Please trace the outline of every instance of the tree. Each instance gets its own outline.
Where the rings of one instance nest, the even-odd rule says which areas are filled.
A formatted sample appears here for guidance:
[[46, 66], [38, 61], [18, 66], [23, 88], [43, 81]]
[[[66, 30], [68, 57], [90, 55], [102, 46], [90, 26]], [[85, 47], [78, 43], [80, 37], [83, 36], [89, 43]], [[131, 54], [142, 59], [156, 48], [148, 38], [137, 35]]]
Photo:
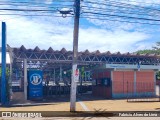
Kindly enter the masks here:
[[139, 50], [134, 53], [145, 54], [160, 54], [160, 42], [156, 42], [156, 45], [151, 48], [153, 49], [140, 50]]
[[[160, 42], [156, 42], [156, 45], [151, 48], [153, 49], [144, 50], [140, 50], [135, 53], [144, 54], [160, 54]], [[160, 71], [158, 71], [156, 75], [157, 76], [157, 80], [160, 79]]]
[[160, 42], [156, 42], [156, 46], [152, 47], [154, 50], [160, 50]]

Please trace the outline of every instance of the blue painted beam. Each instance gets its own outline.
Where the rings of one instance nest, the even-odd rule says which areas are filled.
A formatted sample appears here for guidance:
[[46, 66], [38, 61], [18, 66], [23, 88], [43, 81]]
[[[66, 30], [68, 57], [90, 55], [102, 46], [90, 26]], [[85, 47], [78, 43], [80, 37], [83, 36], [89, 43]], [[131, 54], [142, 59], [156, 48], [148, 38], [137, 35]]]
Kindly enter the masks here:
[[2, 66], [2, 70], [1, 81], [1, 103], [3, 106], [6, 105], [7, 101], [7, 95], [6, 97], [7, 92], [6, 94], [7, 90], [6, 92], [6, 23], [4, 22], [2, 22], [2, 64], [1, 62]]

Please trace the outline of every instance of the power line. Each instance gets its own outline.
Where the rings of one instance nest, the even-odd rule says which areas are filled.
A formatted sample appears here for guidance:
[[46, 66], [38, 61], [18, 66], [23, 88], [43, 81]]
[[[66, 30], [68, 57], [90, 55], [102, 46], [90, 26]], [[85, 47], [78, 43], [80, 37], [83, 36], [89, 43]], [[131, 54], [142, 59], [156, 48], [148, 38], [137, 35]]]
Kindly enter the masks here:
[[[108, 2], [113, 4], [100, 3], [96, 2], [94, 2], [84, 1], [82, 7], [83, 12], [82, 13], [82, 19], [84, 16], [84, 19], [86, 15], [89, 17], [91, 15], [95, 15], [93, 19], [93, 16], [91, 16], [92, 18], [90, 19], [109, 20], [107, 17], [114, 18], [128, 19], [128, 21], [124, 20], [120, 20], [121, 22], [138, 23], [132, 20], [139, 20], [154, 22], [160, 22], [160, 19], [154, 19], [157, 18], [160, 12], [160, 10], [158, 9], [145, 7], [139, 6], [134, 5], [120, 2], [111, 1], [109, 0]], [[34, 2], [35, 4], [29, 8], [23, 9], [25, 8], [0, 8], [0, 12], [3, 11], [24, 12], [24, 13], [14, 14], [16, 13], [9, 14], [3, 13], [5, 14], [0, 14], [1, 15], [9, 15], [28, 16], [52, 16], [52, 14], [44, 14], [44, 12], [49, 13], [53, 13], [57, 12], [59, 8], [67, 7], [65, 5], [61, 5], [57, 2], [67, 3], [69, 2], [71, 3], [74, 1], [65, 1], [61, 0], [61, 2], [60, 1], [56, 1], [58, 5], [51, 6], [47, 6], [46, 4], [39, 3], [39, 5], [44, 5], [42, 6], [38, 6], [36, 2]], [[19, 5], [24, 5], [34, 3], [32, 2], [13, 2], [13, 1], [9, 3], [11, 5], [9, 6], [14, 6], [16, 7], [16, 5], [21, 6]], [[25, 12], [27, 12], [40, 13], [42, 14], [27, 14]], [[6, 2], [2, 2], [1, 4], [0, 2], [0, 6], [7, 5], [7, 3]], [[72, 7], [74, 10], [74, 5], [66, 5]], [[144, 24], [148, 24], [149, 23], [139, 22], [140, 23]], [[102, 7], [101, 5], [105, 6], [107, 8]], [[95, 6], [93, 5], [97, 5], [100, 7]], [[62, 17], [60, 16], [54, 16], [57, 17]], [[45, 8], [40, 8], [40, 7], [44, 7]], [[140, 10], [139, 11], [139, 12], [136, 11]], [[67, 16], [70, 17], [70, 16], [71, 15]], [[136, 10], [134, 9], [137, 8]], [[155, 14], [150, 14], [153, 13]], [[155, 24], [158, 25], [160, 24]], [[26, 7], [28, 7], [27, 5]], [[127, 12], [126, 10], [127, 8]], [[115, 21], [114, 19], [113, 21]], [[71, 16], [72, 18], [72, 15]]]
[[[47, 16], [58, 17], [63, 17], [61, 15], [59, 16], [58, 15], [56, 16], [52, 14], [53, 15], [49, 14], [51, 15], [47, 14], [39, 14], [41, 15], [35, 14], [0, 14], [0, 15], [4, 16], [2, 15], [7, 16], [7, 15], [16, 16]], [[68, 16], [66, 17], [74, 17], [70, 15]]]
[[[119, 2], [115, 1], [117, 2], [113, 1], [108, 1], [109, 4], [104, 3], [100, 2], [94, 2], [86, 1], [83, 3], [95, 4], [99, 5], [103, 5], [108, 6], [106, 5], [111, 6], [115, 6], [116, 8], [116, 5], [123, 5], [122, 7], [126, 7], [129, 8], [129, 6], [135, 7], [141, 9], [145, 10], [149, 10], [160, 11], [160, 9], [152, 8], [140, 6], [131, 4], [123, 3], [124, 2]], [[121, 6], [119, 6], [119, 7], [120, 7]]]
[[[134, 7], [130, 5], [131, 6], [122, 5], [122, 2], [121, 5], [117, 4], [107, 4], [94, 2], [89, 2], [90, 4], [93, 3], [97, 4], [95, 8], [94, 4], [92, 4], [92, 6], [89, 6], [88, 4], [88, 8], [87, 10], [91, 11], [91, 12], [96, 12], [94, 11], [98, 12], [103, 13], [107, 11], [111, 13], [109, 14], [116, 14], [114, 13], [118, 14], [117, 13], [121, 15], [123, 14], [127, 14], [129, 16], [135, 16], [133, 17], [141, 15], [142, 17], [147, 16], [145, 17], [155, 18], [160, 16], [160, 10], [155, 11], [155, 9], [153, 10], [146, 11], [146, 9], [143, 9], [136, 6], [138, 8], [134, 9], [136, 8], [132, 8]], [[105, 8], [102, 6], [101, 6], [102, 4], [105, 5], [106, 8]], [[101, 7], [101, 9], [97, 8], [97, 5], [100, 7]], [[91, 8], [95, 9], [92, 11], [91, 10], [90, 8]], [[86, 9], [82, 9], [85, 11]], [[87, 8], [87, 6], [85, 6], [86, 8]], [[100, 10], [102, 11], [97, 11]], [[83, 6], [81, 7], [83, 8]], [[94, 7], [92, 7], [93, 5]], [[112, 11], [109, 11], [110, 10]]]
[[[140, 4], [147, 5], [154, 5], [155, 6], [160, 5], [160, 4], [155, 3], [157, 4], [153, 3], [149, 3], [136, 1], [131, 0], [127, 0], [127, 2], [132, 3]], [[105, 0], [105, 1], [118, 2], [116, 0], [112, 1], [114, 0]], [[120, 0], [123, 1], [125, 0]], [[126, 0], [125, 1], [126, 3]], [[153, 1], [152, 0], [152, 2], [153, 2]], [[159, 3], [160, 3], [160, 2], [159, 1]]]
[[[28, 2], [20, 1], [15, 1], [11, 0], [13, 1], [0, 1], [0, 3], [9, 3], [7, 2], [11, 3], [15, 3], [16, 5], [16, 3], [21, 4], [44, 4], [48, 3], [44, 1], [44, 2], [41, 1], [40, 3], [40, 1], [36, 2], [31, 1], [33, 2], [29, 1], [31, 2], [27, 1]], [[66, 0], [68, 1], [64, 0], [55, 0], [51, 2], [54, 3], [73, 3], [75, 1], [71, 0]]]
[[[34, 9], [32, 8], [36, 9], [39, 8], [44, 9], [48, 8], [46, 9], [50, 9], [63, 8], [69, 8], [67, 7], [73, 8], [73, 5], [64, 5], [58, 4], [53, 6], [55, 7], [51, 6], [42, 5], [44, 6], [40, 5], [42, 6], [34, 5], [19, 5], [5, 4], [8, 5], [9, 5], [9, 7], [16, 7], [18, 10], [17, 6], [18, 7], [21, 7], [18, 9], [23, 9], [22, 8], [22, 7], [26, 7], [25, 6], [29, 8], [30, 6], [30, 9]], [[0, 4], [1, 7], [2, 5], [1, 10], [3, 7], [3, 9], [7, 9], [9, 8], [5, 6], [5, 5], [3, 5]], [[29, 10], [29, 9], [28, 8], [28, 10]]]
[[[139, 16], [137, 15], [152, 17], [156, 18], [154, 17], [159, 17], [160, 13], [160, 10], [156, 11], [155, 12], [155, 8], [154, 10], [147, 11], [144, 9], [139, 9], [139, 7], [136, 8], [138, 9], [136, 9], [131, 6], [130, 8], [130, 6], [115, 4], [102, 4], [105, 5], [106, 8], [103, 7], [101, 3], [94, 2], [90, 2], [88, 3], [95, 3], [96, 5], [96, 6], [95, 8], [94, 4], [92, 4], [92, 6], [89, 5], [87, 6], [82, 5], [82, 9], [84, 11], [86, 11], [86, 9], [87, 7], [88, 9], [87, 9], [88, 11], [87, 12], [93, 10], [93, 12], [96, 12], [94, 11], [103, 13], [106, 12], [112, 12], [109, 14], [116, 14], [114, 13], [125, 14], [129, 14], [130, 17], [130, 15], [133, 16]], [[98, 4], [99, 7], [97, 7]], [[91, 8], [93, 9], [91, 9], [89, 8]], [[100, 7], [102, 8], [99, 8]], [[84, 9], [83, 8], [85, 8], [85, 9]]]
[[152, 23], [139, 22], [137, 21], [138, 22], [134, 21], [121, 20], [115, 19], [104, 18], [100, 18], [89, 16], [81, 16], [82, 20], [83, 18], [88, 19], [102, 20], [111, 21], [116, 22], [114, 21], [120, 22], [133, 23], [138, 24], [142, 24], [155, 25], [160, 25], [160, 24]]
[[[9, 2], [3, 2], [5, 1], [1, 2], [0, 1], [0, 6], [3, 6], [1, 8], [7, 9], [8, 7], [6, 6], [12, 7], [16, 7], [17, 9], [18, 5], [20, 7], [27, 6], [25, 7], [38, 8], [43, 8], [52, 9], [59, 8], [72, 7], [73, 9], [73, 2], [74, 1], [65, 1], [59, 0], [61, 1], [57, 0], [59, 1], [54, 1], [53, 3], [54, 7], [50, 6], [53, 4], [50, 5], [42, 3], [32, 2], [21, 2], [23, 1], [18, 2], [14, 2], [12, 1], [8, 3]], [[67, 3], [72, 3], [72, 4], [65, 4]]]
[[[160, 18], [159, 20], [158, 18], [160, 14], [160, 10], [159, 9], [144, 7], [136, 5], [133, 5], [125, 3], [112, 1], [106, 1], [109, 2], [108, 4], [99, 2], [95, 2], [85, 1], [83, 5], [82, 6], [82, 12], [81, 17], [100, 20], [105, 20], [116, 21], [132, 23], [146, 24], [155, 25], [160, 25], [156, 23], [159, 22], [160, 22]], [[143, 21], [149, 21], [153, 23], [148, 23]], [[121, 20], [116, 20], [115, 18], [119, 19]], [[84, 4], [87, 3], [89, 4]], [[91, 16], [92, 15], [94, 16]], [[143, 22], [140, 22], [141, 21]]]
[[158, 19], [152, 19], [139, 17], [126, 16], [122, 15], [118, 15], [106, 14], [93, 12], [84, 12], [82, 13], [87, 13], [91, 14], [100, 15], [110, 16], [123, 18], [134, 19], [143, 20], [156, 21], [160, 22], [160, 20]]
[[82, 14], [84, 10], [85, 11], [87, 12], [90, 11], [95, 11], [96, 8], [96, 12], [103, 12], [104, 13], [109, 12], [113, 12], [113, 10], [115, 14], [116, 13], [123, 14], [121, 13], [126, 14], [128, 14], [133, 16], [134, 15], [141, 15], [151, 17], [157, 16], [157, 14], [155, 14], [151, 15], [145, 12], [146, 13], [142, 12], [144, 13], [140, 12], [136, 13], [134, 12], [123, 10], [122, 12], [120, 9], [118, 10], [108, 8], [104, 9], [97, 7], [89, 7], [88, 9], [88, 6], [82, 6], [82, 11], [83, 9]]
[[[17, 3], [19, 4], [6, 3], [0, 3], [0, 6], [22, 6], [31, 7], [29, 6], [38, 7], [45, 7], [43, 6], [47, 7], [51, 7], [51, 6], [44, 4], [23, 4]], [[71, 7], [72, 6], [73, 8], [73, 5], [57, 4], [55, 4], [53, 5], [57, 7], [60, 6], [67, 7]]]
[[[72, 4], [62, 5], [65, 3], [74, 3], [73, 2], [73, 0], [71, 1], [72, 0], [66, 1], [62, 0], [58, 0], [53, 2], [54, 4], [54, 6], [48, 6], [47, 4], [39, 3], [39, 1], [37, 5], [37, 2], [22, 2], [24, 1], [16, 2], [12, 1], [8, 3], [9, 2], [0, 2], [0, 6], [3, 6], [0, 8], [0, 12], [7, 11], [12, 11], [13, 13], [9, 15], [18, 15], [13, 12], [18, 12], [33, 12], [31, 13], [35, 12], [33, 13], [38, 12], [49, 12], [47, 13], [52, 12], [57, 12], [61, 9], [64, 8], [68, 8], [73, 9], [74, 6], [72, 5], [74, 4], [70, 5]], [[39, 16], [49, 16], [47, 15], [36, 15]], [[24, 6], [28, 7], [24, 9]], [[0, 14], [3, 15], [8, 15], [6, 14]], [[25, 13], [21, 13], [21, 16], [23, 14]], [[18, 16], [19, 15], [20, 15], [19, 13]], [[28, 16], [30, 16], [29, 14]], [[17, 8], [18, 7], [20, 8]]]
[[26, 11], [24, 12], [28, 11], [26, 12], [31, 12], [34, 11], [32, 12], [37, 11], [56, 11], [54, 10], [50, 10], [38, 9], [19, 9], [7, 8], [2, 9], [4, 8], [0, 9], [0, 10], [5, 11]]

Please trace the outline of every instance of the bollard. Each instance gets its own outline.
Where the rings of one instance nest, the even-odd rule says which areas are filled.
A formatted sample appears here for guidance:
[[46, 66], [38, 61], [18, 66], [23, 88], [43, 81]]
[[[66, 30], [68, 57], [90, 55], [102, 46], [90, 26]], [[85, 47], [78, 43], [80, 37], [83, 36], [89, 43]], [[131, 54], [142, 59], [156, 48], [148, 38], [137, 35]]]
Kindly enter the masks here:
[[160, 101], [160, 84], [159, 86], [159, 103]]

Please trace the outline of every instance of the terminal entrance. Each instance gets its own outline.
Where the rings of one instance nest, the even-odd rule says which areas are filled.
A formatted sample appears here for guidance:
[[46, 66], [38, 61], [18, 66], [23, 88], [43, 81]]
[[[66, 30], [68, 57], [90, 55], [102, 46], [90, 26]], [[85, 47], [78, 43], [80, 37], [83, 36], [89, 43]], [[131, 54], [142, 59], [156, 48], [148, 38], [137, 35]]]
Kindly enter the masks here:
[[[56, 65], [58, 64], [45, 63], [46, 66], [42, 69], [39, 68], [38, 64], [28, 61], [27, 62], [27, 88], [25, 88], [24, 67], [24, 63], [22, 62], [21, 64], [22, 68], [18, 70], [14, 70], [13, 75], [12, 86], [13, 96], [12, 103], [14, 104], [21, 103], [21, 104], [32, 101], [36, 102], [36, 101], [40, 102], [41, 101], [51, 101], [56, 98], [59, 97], [67, 97], [68, 101], [70, 97], [71, 77], [71, 64], [62, 64]], [[91, 74], [90, 69], [87, 65], [82, 65], [78, 68], [80, 72], [79, 81], [77, 84], [77, 95], [82, 96], [80, 95], [87, 94], [91, 94], [92, 92], [92, 78]], [[41, 86], [37, 89], [36, 84], [41, 77], [42, 79]], [[25, 99], [26, 93], [25, 94], [25, 89], [27, 89], [27, 99]], [[40, 72], [41, 75], [37, 75], [37, 72]]]
[[[55, 98], [68, 97], [68, 102], [70, 95], [71, 77], [72, 63], [72, 51], [66, 51], [64, 48], [59, 51], [54, 51], [51, 47], [47, 50], [41, 50], [37, 47], [34, 49], [26, 49], [23, 45], [19, 48], [11, 48], [13, 63], [10, 65], [12, 69], [11, 72], [11, 81], [12, 79], [11, 85], [12, 89], [11, 98], [11, 103], [25, 103], [29, 101], [27, 100], [33, 101], [37, 100], [41, 101], [50, 100], [54, 100]], [[88, 94], [92, 95], [92, 91], [101, 91], [94, 87], [95, 83], [95, 78], [93, 73], [93, 69], [97, 68], [100, 66], [107, 64], [119, 64], [136, 65], [140, 61], [142, 65], [155, 65], [155, 66], [159, 65], [160, 58], [158, 56], [146, 55], [139, 55], [127, 53], [128, 54], [115, 53], [117, 54], [111, 54], [110, 52], [100, 53], [98, 50], [94, 52], [89, 52], [88, 50], [78, 53], [78, 68], [80, 72], [79, 82], [77, 84], [77, 96], [84, 96], [84, 94], [88, 95]], [[30, 86], [30, 89], [28, 79], [29, 71], [34, 71], [42, 71], [42, 86], [41, 97], [36, 94], [28, 93], [33, 90]], [[108, 88], [111, 92], [111, 86], [106, 86], [106, 79], [100, 81], [102, 85], [103, 85], [104, 89]], [[32, 80], [36, 83], [39, 77], [33, 76]], [[37, 95], [37, 99], [33, 98]], [[98, 77], [103, 79], [104, 77]], [[107, 80], [111, 77], [107, 77]], [[112, 82], [109, 83], [112, 85]], [[100, 85], [100, 89], [102, 88]], [[33, 96], [30, 95], [35, 95]]]

